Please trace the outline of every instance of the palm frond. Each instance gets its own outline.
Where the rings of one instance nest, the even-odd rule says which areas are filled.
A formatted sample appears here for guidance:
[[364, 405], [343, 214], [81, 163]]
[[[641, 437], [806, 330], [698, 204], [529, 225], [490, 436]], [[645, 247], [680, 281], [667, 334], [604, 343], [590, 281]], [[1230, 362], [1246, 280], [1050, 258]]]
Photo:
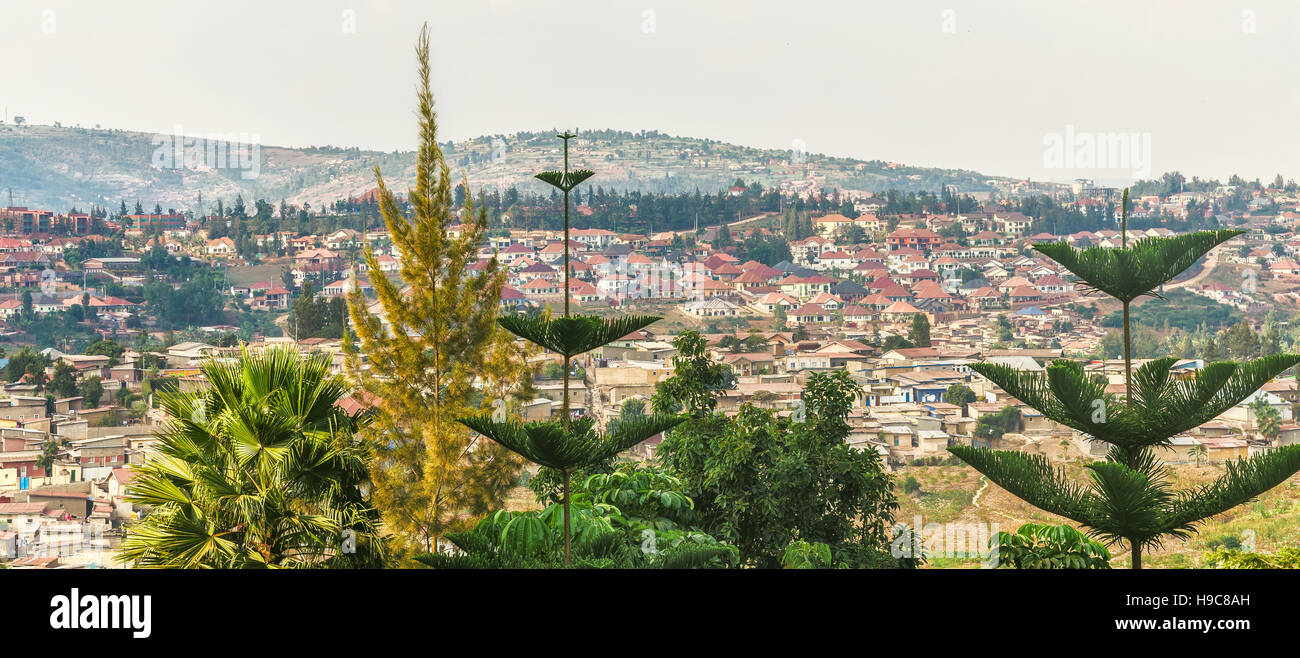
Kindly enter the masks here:
[[661, 319], [655, 316], [633, 315], [607, 319], [596, 316], [579, 315], [549, 319], [544, 317], [518, 314], [498, 318], [498, 323], [505, 329], [518, 336], [564, 356], [567, 361], [573, 357], [622, 338]]
[[1175, 434], [1208, 422], [1249, 397], [1270, 381], [1288, 369], [1300, 364], [1300, 354], [1278, 354], [1264, 357], [1240, 364], [1225, 362], [1211, 364], [1196, 374], [1195, 384], [1177, 388], [1175, 395], [1167, 396], [1165, 403], [1182, 416], [1182, 422], [1169, 428]]
[[1097, 246], [1079, 250], [1064, 242], [1035, 245], [1034, 248], [1062, 265], [1085, 282], [1089, 287], [1126, 302], [1153, 291], [1188, 268], [1213, 248], [1244, 232], [1239, 230], [1216, 230], [1195, 232], [1171, 237], [1151, 237], [1139, 239], [1126, 248], [1113, 248]]
[[657, 434], [672, 428], [683, 421], [682, 417], [667, 415], [656, 415], [622, 422], [607, 435], [601, 436], [594, 431], [593, 420], [588, 417], [577, 419], [568, 424], [558, 421], [539, 421], [524, 423], [513, 421], [493, 421], [488, 414], [457, 419], [461, 423], [537, 464], [560, 470], [570, 470], [607, 459]]
[[584, 181], [595, 175], [594, 171], [582, 169], [584, 170], [571, 170], [567, 172], [555, 171], [547, 171], [536, 174], [535, 178], [566, 192], [571, 190]]
[[1090, 525], [1093, 519], [1088, 504], [1088, 496], [1082, 488], [1070, 481], [1063, 470], [1053, 466], [1045, 456], [992, 450], [968, 446], [952, 446], [948, 450], [959, 457], [996, 484], [1040, 509]]
[[1247, 459], [1230, 461], [1225, 464], [1226, 472], [1212, 483], [1182, 492], [1170, 503], [1163, 531], [1171, 533], [1188, 533], [1201, 521], [1251, 500], [1286, 480], [1300, 470], [1300, 445], [1290, 445]]
[[1025, 403], [1050, 419], [1111, 444], [1126, 446], [1141, 445], [1148, 437], [1136, 414], [1130, 413], [1113, 395], [1106, 393], [1104, 380], [1086, 374], [1078, 362], [1057, 359], [1043, 372], [1018, 370], [1001, 364], [987, 363], [971, 364], [972, 369], [1000, 386], [1012, 397]]

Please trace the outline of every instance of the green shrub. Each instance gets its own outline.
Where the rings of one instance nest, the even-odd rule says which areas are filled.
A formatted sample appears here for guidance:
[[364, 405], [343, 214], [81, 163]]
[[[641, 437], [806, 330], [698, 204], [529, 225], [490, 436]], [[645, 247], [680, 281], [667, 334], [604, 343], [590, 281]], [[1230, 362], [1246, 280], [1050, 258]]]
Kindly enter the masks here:
[[1205, 554], [1202, 559], [1203, 568], [1228, 569], [1300, 569], [1300, 548], [1286, 548], [1272, 554], [1252, 552], [1244, 552], [1237, 550], [1218, 550]]
[[1024, 569], [1109, 569], [1110, 553], [1104, 546], [1068, 525], [1055, 526], [1044, 524], [1028, 523], [1023, 525], [1014, 533], [999, 532], [992, 542], [996, 551], [997, 567]]

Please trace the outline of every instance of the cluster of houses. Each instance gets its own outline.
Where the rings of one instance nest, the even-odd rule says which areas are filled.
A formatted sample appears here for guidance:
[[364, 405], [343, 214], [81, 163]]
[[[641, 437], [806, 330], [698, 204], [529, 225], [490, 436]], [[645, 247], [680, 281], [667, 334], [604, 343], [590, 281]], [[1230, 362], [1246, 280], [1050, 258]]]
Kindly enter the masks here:
[[[1084, 322], [1072, 333], [1052, 329], [1067, 306], [1081, 299], [1067, 271], [1027, 247], [1037, 242], [1064, 239], [1077, 246], [1118, 242], [1118, 231], [1083, 232], [1059, 237], [1044, 234], [1018, 237], [978, 228], [984, 225], [1023, 228], [1017, 213], [981, 218], [932, 216], [886, 234], [882, 243], [848, 244], [838, 240], [842, 223], [858, 221], [875, 226], [876, 218], [829, 215], [815, 220], [838, 228], [789, 243], [791, 259], [770, 265], [735, 256], [735, 249], [715, 249], [705, 244], [674, 246], [673, 234], [622, 235], [603, 229], [574, 230], [570, 235], [570, 302], [604, 307], [645, 300], [674, 302], [683, 315], [707, 324], [716, 318], [776, 319], [787, 328], [885, 331], [922, 313], [932, 326], [1002, 314], [1014, 318], [1029, 342], [1056, 340], [1070, 351], [1085, 352], [1095, 347], [1104, 332], [1091, 332]], [[563, 238], [551, 232], [518, 232], [483, 246], [482, 258], [496, 257], [507, 266], [508, 284], [501, 295], [506, 309], [552, 304], [564, 299]], [[926, 224], [969, 222], [977, 232], [961, 243], [943, 238]], [[1167, 228], [1131, 233], [1130, 238], [1172, 234]]]
[[[1036, 450], [1068, 441], [1074, 453], [1096, 459], [1104, 457], [1104, 445], [1044, 417], [970, 369], [972, 363], [993, 362], [1036, 372], [1063, 355], [1060, 349], [999, 350], [951, 343], [942, 348], [901, 348], [883, 352], [863, 341], [824, 333], [798, 341], [788, 332], [753, 334], [769, 347], [761, 351], [736, 351], [732, 334], [706, 334], [713, 357], [729, 366], [737, 381], [736, 388], [722, 392], [717, 409], [730, 415], [747, 403], [786, 414], [799, 407], [806, 380], [812, 373], [845, 370], [863, 388], [850, 415], [852, 446], [875, 450], [895, 469], [925, 458], [946, 458], [949, 445], [962, 444], [996, 448]], [[1160, 456], [1170, 463], [1221, 462], [1300, 442], [1300, 428], [1291, 412], [1300, 395], [1294, 380], [1282, 379], [1266, 384], [1257, 395], [1224, 413], [1221, 417], [1177, 438]], [[672, 375], [673, 337], [643, 330], [595, 352], [587, 369], [586, 393], [590, 409], [603, 423], [616, 419], [628, 399], [650, 399], [659, 383]], [[976, 429], [981, 416], [1001, 413], [1008, 405], [1019, 410], [1021, 428], [998, 437], [981, 436]], [[1280, 436], [1269, 440], [1259, 435], [1252, 401], [1260, 397], [1277, 410], [1283, 421]], [[1109, 393], [1124, 394], [1123, 360], [1089, 361], [1084, 368], [1107, 378]], [[1189, 358], [1173, 366], [1177, 377], [1191, 377], [1204, 363]], [[954, 405], [947, 397], [952, 386], [966, 387], [975, 399]]]
[[[194, 341], [175, 344], [160, 352], [142, 353], [127, 351], [115, 361], [106, 356], [63, 354], [51, 348], [42, 351], [56, 365], [71, 365], [78, 384], [94, 376], [104, 388], [96, 407], [80, 396], [49, 400], [27, 376], [5, 385], [0, 393], [0, 563], [12, 568], [59, 568], [116, 567], [111, 555], [120, 538], [122, 525], [140, 517], [142, 512], [126, 499], [136, 473], [132, 467], [153, 455], [158, 428], [165, 420], [160, 410], [154, 409], [149, 395], [169, 386], [181, 391], [201, 390], [209, 385], [198, 367], [204, 359], [237, 359], [240, 349]], [[303, 353], [330, 353], [336, 370], [342, 368], [341, 348], [338, 340], [310, 339], [296, 343]], [[134, 398], [145, 410], [142, 418], [129, 418], [122, 401]], [[256, 350], [293, 341], [273, 338], [247, 347]]]

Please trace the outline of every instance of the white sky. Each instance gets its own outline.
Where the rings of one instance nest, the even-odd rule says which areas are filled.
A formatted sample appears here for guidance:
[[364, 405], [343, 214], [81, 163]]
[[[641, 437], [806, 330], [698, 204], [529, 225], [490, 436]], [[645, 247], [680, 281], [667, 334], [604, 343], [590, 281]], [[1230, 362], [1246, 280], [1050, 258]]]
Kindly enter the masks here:
[[[1116, 178], [1116, 171], [1066, 171], [1044, 167], [1044, 137], [1052, 133], [1150, 133], [1153, 176], [1176, 168], [1188, 176], [1270, 178], [1277, 173], [1300, 180], [1300, 2], [1105, 1], [938, 1], [594, 0], [587, 2], [520, 0], [218, 0], [203, 2], [159, 0], [5, 0], [0, 6], [0, 105], [34, 123], [78, 124], [158, 132], [254, 132], [267, 145], [337, 145], [389, 150], [414, 146], [412, 45], [423, 20], [434, 26], [433, 72], [443, 140], [557, 127], [647, 129], [761, 147], [786, 148], [803, 139], [809, 151], [1042, 179]], [[356, 31], [345, 33], [346, 11], [354, 12]]]

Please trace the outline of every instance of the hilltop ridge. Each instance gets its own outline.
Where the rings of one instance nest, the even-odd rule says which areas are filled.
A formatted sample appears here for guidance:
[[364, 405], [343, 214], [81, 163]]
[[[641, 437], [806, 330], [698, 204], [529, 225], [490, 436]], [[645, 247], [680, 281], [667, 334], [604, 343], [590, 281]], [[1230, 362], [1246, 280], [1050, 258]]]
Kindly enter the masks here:
[[[12, 190], [14, 205], [64, 210], [71, 207], [115, 206], [122, 200], [185, 210], [197, 208], [200, 200], [232, 199], [235, 195], [316, 205], [363, 194], [375, 186], [372, 168], [377, 163], [393, 188], [399, 191], [414, 180], [414, 160], [412, 151], [384, 152], [331, 146], [298, 148], [261, 145], [255, 171], [213, 161], [201, 146], [176, 159], [186, 165], [158, 164], [160, 151], [170, 149], [172, 135], [99, 128], [0, 124], [0, 204], [7, 205]], [[813, 153], [745, 147], [707, 139], [671, 136], [653, 131], [588, 130], [574, 142], [573, 165], [600, 171], [600, 185], [608, 189], [677, 193], [725, 191], [738, 178], [795, 193], [816, 192], [829, 187], [856, 191], [935, 190], [954, 184], [964, 192], [987, 191], [995, 183], [1012, 183], [1014, 179], [988, 176], [967, 170], [912, 167], [896, 163], [830, 157]], [[454, 177], [464, 175], [473, 189], [516, 186], [532, 190], [534, 173], [554, 166], [558, 151], [551, 130], [480, 137], [442, 145]]]

